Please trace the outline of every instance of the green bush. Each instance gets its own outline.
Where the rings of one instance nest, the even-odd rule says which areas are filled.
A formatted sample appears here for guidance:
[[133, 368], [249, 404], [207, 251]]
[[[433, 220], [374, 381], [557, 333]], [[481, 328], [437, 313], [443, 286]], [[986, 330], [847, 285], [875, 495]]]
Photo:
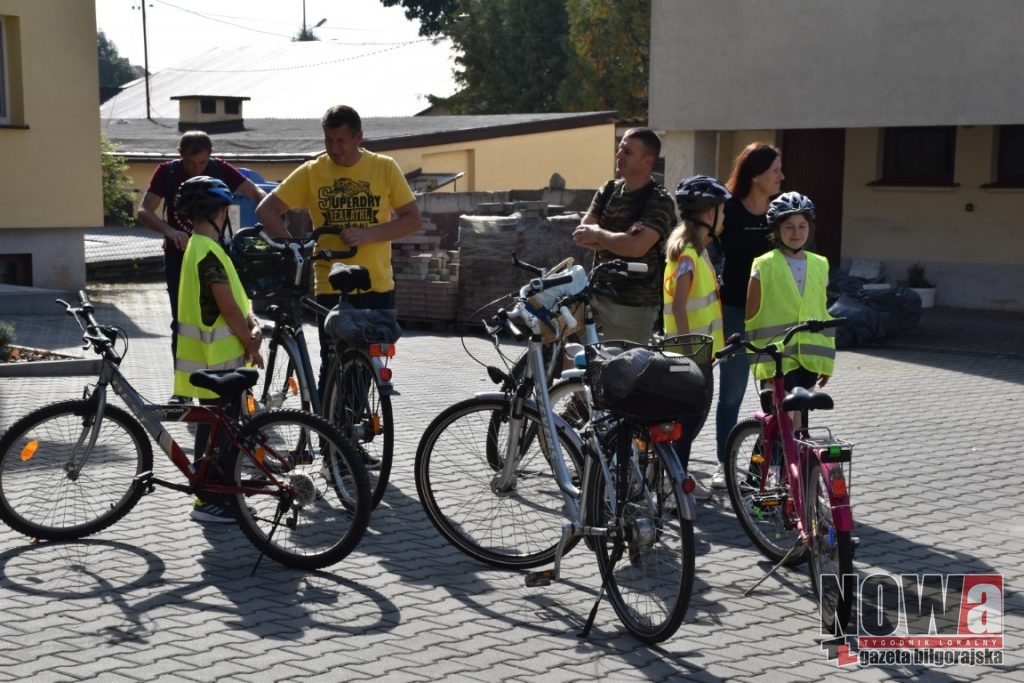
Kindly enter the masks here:
[[12, 324], [0, 321], [0, 361], [8, 361], [11, 350], [10, 345], [15, 339], [15, 330]]
[[132, 193], [128, 188], [131, 182], [127, 164], [122, 157], [116, 155], [117, 147], [109, 139], [105, 133], [101, 133], [101, 157], [104, 221], [104, 225], [134, 225], [134, 198]]

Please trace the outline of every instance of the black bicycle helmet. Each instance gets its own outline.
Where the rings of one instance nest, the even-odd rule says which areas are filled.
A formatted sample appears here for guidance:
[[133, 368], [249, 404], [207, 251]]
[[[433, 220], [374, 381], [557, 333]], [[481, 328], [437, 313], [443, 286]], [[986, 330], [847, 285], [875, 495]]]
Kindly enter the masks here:
[[732, 195], [721, 182], [712, 177], [704, 175], [696, 175], [680, 182], [677, 187], [675, 195], [677, 206], [684, 218], [701, 213], [730, 199]]
[[767, 221], [773, 228], [782, 220], [788, 216], [795, 214], [803, 214], [810, 220], [814, 220], [816, 216], [815, 208], [810, 199], [800, 193], [791, 191], [783, 193], [771, 201], [766, 214]]
[[175, 209], [178, 215], [189, 220], [215, 215], [219, 209], [232, 204], [232, 193], [223, 181], [207, 176], [195, 176], [184, 181], [180, 186], [176, 194]]

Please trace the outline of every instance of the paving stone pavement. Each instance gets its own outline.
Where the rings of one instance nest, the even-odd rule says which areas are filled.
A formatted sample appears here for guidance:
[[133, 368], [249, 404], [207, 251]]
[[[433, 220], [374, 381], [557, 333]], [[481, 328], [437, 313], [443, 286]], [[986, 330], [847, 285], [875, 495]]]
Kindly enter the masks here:
[[[4, 527], [0, 533], [0, 681], [221, 681], [225, 680], [388, 681], [705, 681], [882, 680], [895, 678], [934, 681], [1022, 681], [1024, 523], [1013, 515], [1024, 508], [1017, 449], [1024, 439], [1024, 326], [1014, 315], [970, 320], [973, 342], [955, 313], [925, 343], [840, 352], [836, 376], [828, 388], [838, 409], [815, 420], [856, 444], [852, 492], [860, 542], [854, 567], [861, 577], [874, 573], [1001, 573], [1005, 581], [1005, 661], [1001, 667], [839, 666], [820, 650], [816, 610], [803, 566], [779, 571], [747, 598], [742, 593], [769, 569], [741, 531], [724, 494], [699, 507], [697, 577], [687, 619], [674, 638], [654, 648], [631, 638], [604, 602], [589, 640], [578, 636], [600, 587], [596, 564], [581, 544], [564, 560], [562, 584], [545, 588], [525, 588], [522, 574], [481, 566], [448, 545], [431, 526], [418, 503], [411, 469], [416, 446], [427, 423], [445, 406], [491, 386], [456, 336], [407, 330], [395, 359], [396, 460], [390, 488], [359, 548], [341, 563], [319, 573], [303, 573], [266, 561], [250, 576], [257, 555], [236, 527], [191, 523], [188, 496], [166, 490], [149, 495], [122, 521], [94, 537], [69, 544], [34, 543]], [[167, 301], [159, 284], [92, 288], [100, 320], [124, 326], [132, 342], [122, 370], [144, 395], [159, 402], [171, 394]], [[31, 408], [81, 393], [84, 378], [0, 378], [0, 432]], [[82, 355], [75, 324], [55, 306], [52, 313], [14, 317], [19, 343]], [[712, 430], [706, 428], [694, 448], [694, 470], [705, 482], [713, 469]], [[494, 362], [494, 351], [484, 340], [468, 337], [465, 346], [485, 362]], [[742, 414], [755, 408], [751, 389]], [[314, 357], [317, 337], [307, 329]], [[956, 344], [935, 338], [944, 331]]]

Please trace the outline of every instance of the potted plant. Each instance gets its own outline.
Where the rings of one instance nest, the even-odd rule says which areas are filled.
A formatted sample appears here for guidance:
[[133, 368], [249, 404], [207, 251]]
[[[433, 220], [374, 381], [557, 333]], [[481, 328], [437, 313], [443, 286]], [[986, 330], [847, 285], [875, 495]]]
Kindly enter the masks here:
[[921, 300], [921, 304], [922, 308], [929, 308], [935, 305], [935, 284], [928, 279], [925, 265], [919, 262], [916, 262], [907, 267], [907, 286], [918, 294]]

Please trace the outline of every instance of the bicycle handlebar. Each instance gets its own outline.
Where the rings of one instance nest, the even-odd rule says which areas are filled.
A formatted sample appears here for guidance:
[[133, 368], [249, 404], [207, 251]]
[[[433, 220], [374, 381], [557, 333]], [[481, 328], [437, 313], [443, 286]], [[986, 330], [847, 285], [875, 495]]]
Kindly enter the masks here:
[[107, 330], [115, 329], [102, 326], [95, 320], [94, 314], [95, 310], [93, 305], [89, 300], [84, 290], [78, 290], [78, 297], [80, 302], [79, 306], [73, 306], [62, 299], [56, 299], [57, 303], [63, 305], [66, 313], [74, 318], [84, 333], [82, 338], [85, 343], [82, 348], [88, 350], [91, 346], [97, 353], [102, 354], [113, 347], [114, 340], [116, 336], [107, 334]]
[[744, 339], [740, 333], [735, 333], [728, 338], [725, 347], [714, 353], [714, 357], [718, 360], [723, 360], [735, 354], [744, 348], [756, 354], [767, 354], [774, 358], [781, 353], [781, 347], [787, 346], [794, 335], [804, 331], [819, 332], [825, 329], [840, 327], [848, 323], [848, 319], [843, 317], [826, 320], [807, 320], [790, 327], [786, 329], [784, 338], [781, 343], [771, 342], [762, 347]]
[[[324, 235], [340, 236], [341, 228], [330, 226], [321, 227], [313, 231], [308, 238], [290, 238], [280, 239], [270, 236], [261, 224], [254, 225], [258, 235], [262, 237], [271, 248], [280, 251], [290, 250], [297, 263], [301, 264], [303, 258], [300, 252], [315, 246], [319, 238]], [[352, 257], [357, 253], [358, 247], [354, 246], [344, 251], [336, 251], [329, 249], [322, 249], [311, 255], [311, 260], [340, 260]]]

